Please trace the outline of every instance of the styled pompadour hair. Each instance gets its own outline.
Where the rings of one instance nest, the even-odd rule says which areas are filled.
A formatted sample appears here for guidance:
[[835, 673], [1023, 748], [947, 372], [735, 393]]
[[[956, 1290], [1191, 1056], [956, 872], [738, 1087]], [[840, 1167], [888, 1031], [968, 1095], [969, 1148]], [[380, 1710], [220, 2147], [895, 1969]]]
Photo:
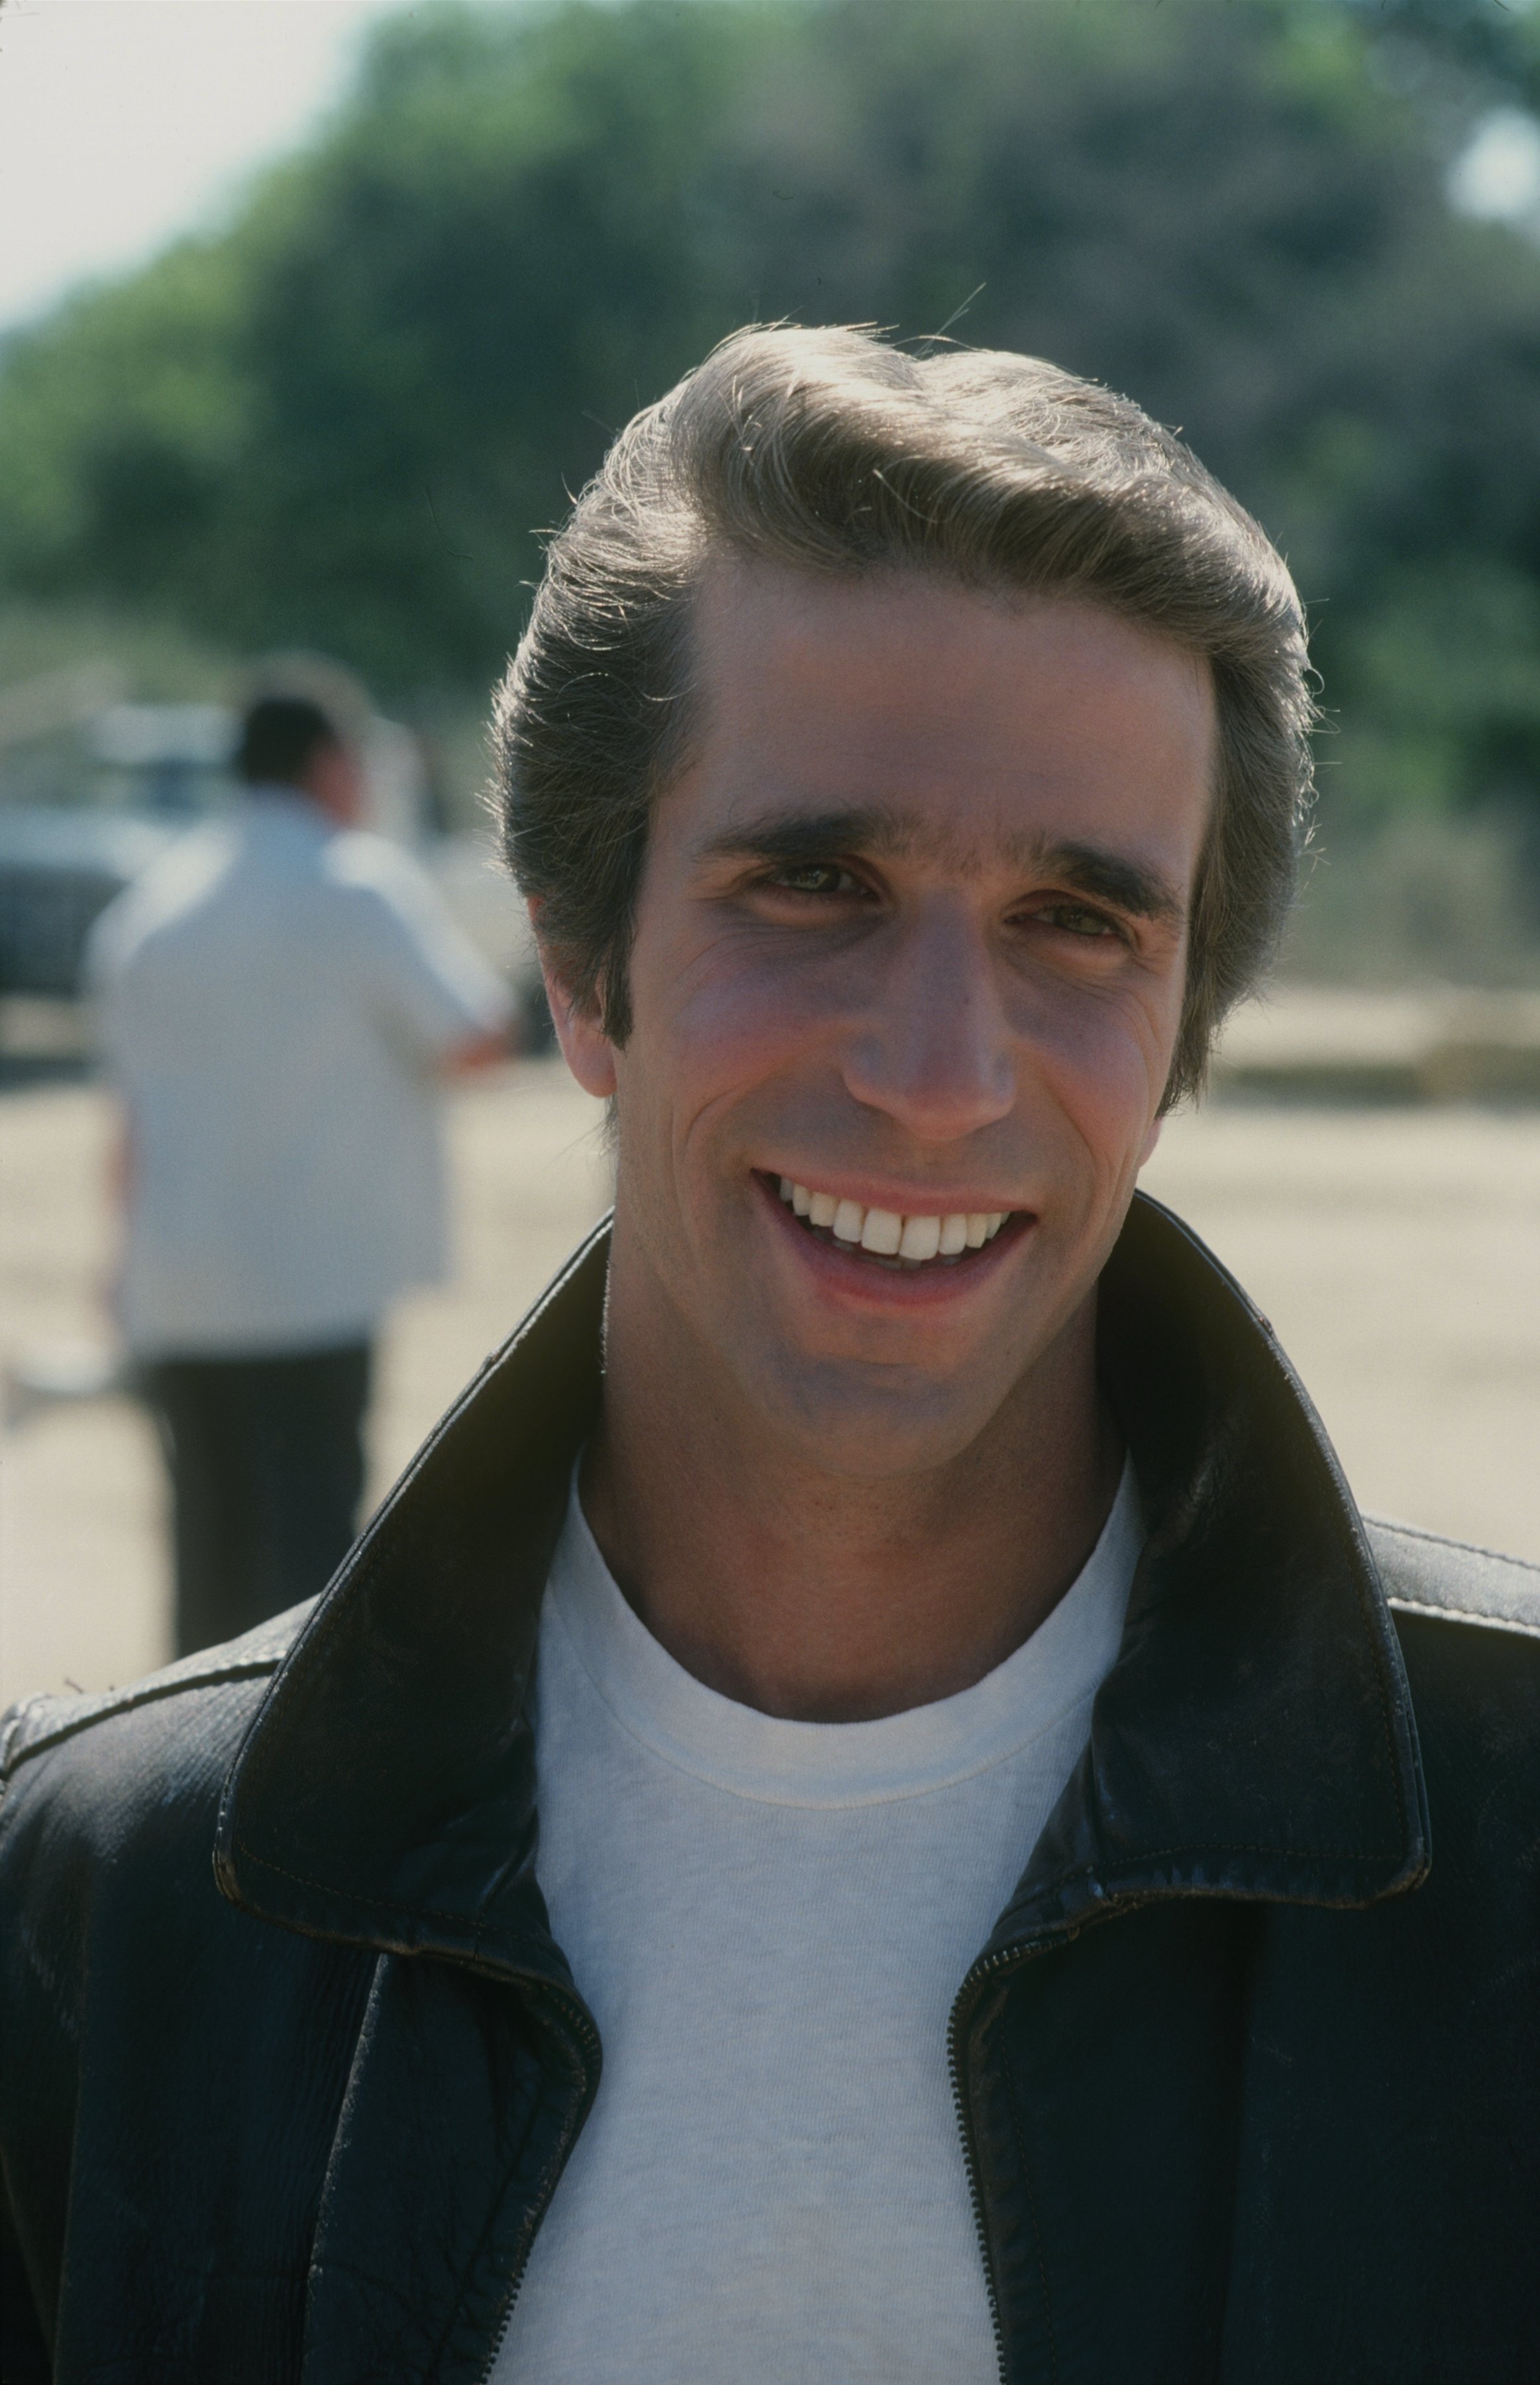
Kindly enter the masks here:
[[774, 328], [740, 331], [621, 433], [550, 547], [528, 627], [495, 699], [498, 798], [508, 861], [522, 890], [540, 904], [540, 933], [569, 993], [623, 1043], [631, 1029], [627, 967], [652, 807], [688, 752], [693, 718], [689, 633], [693, 604], [710, 559], [723, 555], [848, 578], [899, 569], [930, 573], [989, 595], [1061, 593], [1099, 604], [1207, 660], [1217, 705], [1218, 749], [1211, 818], [1198, 872], [1184, 1012], [1165, 1105], [1201, 1089], [1216, 1028], [1272, 958], [1291, 900], [1310, 812], [1312, 718], [1303, 612], [1285, 566], [1260, 527], [1181, 443], [1128, 400], [1040, 360], [1003, 352], [944, 350], [914, 356], [863, 330]]

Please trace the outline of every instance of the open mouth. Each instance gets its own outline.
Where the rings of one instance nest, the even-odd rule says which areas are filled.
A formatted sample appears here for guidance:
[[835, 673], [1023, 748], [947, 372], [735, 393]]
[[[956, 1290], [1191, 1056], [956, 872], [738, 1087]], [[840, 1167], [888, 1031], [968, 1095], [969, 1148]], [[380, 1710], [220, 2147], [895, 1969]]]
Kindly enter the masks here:
[[808, 1187], [783, 1177], [776, 1180], [780, 1201], [813, 1236], [892, 1268], [906, 1271], [953, 1267], [991, 1243], [1016, 1213], [1008, 1212], [901, 1214]]

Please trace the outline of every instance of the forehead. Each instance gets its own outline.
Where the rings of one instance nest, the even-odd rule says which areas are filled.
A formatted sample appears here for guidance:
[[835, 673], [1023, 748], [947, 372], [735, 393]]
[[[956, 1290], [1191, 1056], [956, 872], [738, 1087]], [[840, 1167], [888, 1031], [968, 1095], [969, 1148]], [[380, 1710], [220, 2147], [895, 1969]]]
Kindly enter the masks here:
[[1197, 845], [1207, 818], [1216, 729], [1208, 666], [1161, 636], [1078, 598], [992, 596], [915, 570], [841, 580], [761, 564], [718, 563], [705, 580], [693, 627], [693, 672], [698, 726], [684, 780], [719, 819], [766, 808], [856, 809], [887, 818], [894, 848], [962, 851], [1083, 836]]

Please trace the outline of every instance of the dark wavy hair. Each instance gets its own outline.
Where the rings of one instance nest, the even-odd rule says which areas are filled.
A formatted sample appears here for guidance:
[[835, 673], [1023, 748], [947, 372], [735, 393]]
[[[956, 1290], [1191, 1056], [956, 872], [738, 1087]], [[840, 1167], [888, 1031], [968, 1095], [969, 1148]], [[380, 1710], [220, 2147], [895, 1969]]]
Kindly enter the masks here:
[[1164, 1103], [1200, 1090], [1217, 1026], [1268, 965], [1292, 898], [1310, 812], [1313, 715], [1302, 609], [1285, 566], [1259, 526], [1180, 443], [1128, 400], [1042, 361], [1005, 352], [943, 350], [914, 356], [863, 330], [774, 328], [740, 331], [621, 433], [551, 544], [528, 629], [494, 701], [497, 794], [507, 858], [522, 891], [540, 903], [540, 934], [567, 989], [622, 1043], [631, 1028], [627, 966], [652, 806], [688, 751], [693, 713], [688, 634], [707, 559], [723, 553], [842, 576], [912, 568], [987, 593], [1059, 593], [1099, 603], [1207, 660], [1217, 703], [1218, 750], [1212, 813], [1196, 884], [1184, 1014]]

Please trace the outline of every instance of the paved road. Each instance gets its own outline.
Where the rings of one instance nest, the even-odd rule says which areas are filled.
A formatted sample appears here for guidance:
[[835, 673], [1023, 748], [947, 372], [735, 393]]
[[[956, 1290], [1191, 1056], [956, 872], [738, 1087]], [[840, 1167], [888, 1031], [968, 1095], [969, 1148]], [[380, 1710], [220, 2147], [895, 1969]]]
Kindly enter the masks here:
[[[1229, 1106], [1173, 1122], [1146, 1177], [1149, 1188], [1195, 1223], [1267, 1310], [1315, 1396], [1364, 1505], [1540, 1559], [1540, 1113], [1433, 1109], [1360, 1114]], [[165, 1658], [167, 1596], [156, 1458], [145, 1422], [128, 1403], [111, 1401], [38, 1415], [6, 1435], [0, 1464], [0, 1698], [71, 1680], [90, 1689], [133, 1678]], [[453, 1284], [405, 1303], [387, 1339], [372, 1451], [373, 1489], [382, 1491], [481, 1358], [510, 1328], [607, 1197], [596, 1109], [553, 1063], [534, 1063], [455, 1093], [451, 1120], [460, 1218]], [[88, 1088], [56, 1088], [10, 1095], [0, 1105], [0, 1312], [8, 1358], [104, 1334], [101, 1289], [111, 1269], [111, 1223], [104, 1194], [107, 1122], [104, 1098]]]

